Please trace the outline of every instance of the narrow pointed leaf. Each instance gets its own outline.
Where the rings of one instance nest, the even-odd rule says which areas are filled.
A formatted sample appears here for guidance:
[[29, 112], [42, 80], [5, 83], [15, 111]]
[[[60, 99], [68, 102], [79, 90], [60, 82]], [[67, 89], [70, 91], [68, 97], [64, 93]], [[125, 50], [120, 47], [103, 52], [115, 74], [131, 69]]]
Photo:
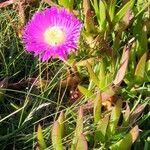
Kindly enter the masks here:
[[99, 94], [98, 92], [94, 101], [94, 123], [97, 124], [101, 118], [101, 110], [102, 100], [100, 92]]
[[73, 9], [74, 0], [58, 0], [59, 5], [60, 5], [66, 8]]
[[106, 27], [106, 5], [105, 1], [101, 0], [100, 0], [99, 4], [99, 8], [100, 20], [101, 30], [104, 31]]
[[138, 78], [139, 77], [144, 78], [145, 68], [147, 56], [147, 52], [146, 54], [145, 52], [139, 61], [136, 67], [135, 74]]
[[105, 78], [106, 80], [105, 67], [104, 61], [103, 59], [100, 63], [100, 67], [99, 65], [100, 69], [98, 77], [99, 77], [99, 86], [101, 90], [104, 90], [105, 86]]
[[61, 133], [61, 137], [65, 136], [64, 135], [64, 129], [65, 131], [64, 126], [65, 116], [63, 111], [62, 110], [59, 116], [58, 120], [57, 120], [60, 126]]
[[113, 20], [113, 22], [114, 24], [119, 22], [125, 15], [127, 11], [133, 7], [134, 2], [135, 1], [131, 0], [127, 2], [118, 12], [115, 16]]
[[39, 123], [37, 134], [38, 143], [40, 148], [40, 150], [45, 150], [46, 149], [46, 145], [44, 139], [42, 132], [42, 129], [40, 124]]
[[124, 127], [128, 126], [129, 122], [130, 112], [131, 114], [130, 108], [128, 104], [129, 103], [126, 103], [126, 107], [125, 111], [123, 115], [123, 120], [122, 127]]
[[84, 134], [81, 133], [78, 139], [77, 143], [76, 150], [88, 150], [88, 145], [85, 137]]
[[95, 32], [95, 28], [94, 23], [93, 16], [90, 6], [90, 0], [83, 0], [83, 11], [85, 18], [84, 17], [84, 22], [85, 28], [87, 32], [91, 33]]
[[118, 99], [113, 109], [112, 110], [111, 114], [109, 127], [111, 135], [112, 134], [114, 134], [116, 132], [117, 126], [121, 113], [122, 104], [122, 100], [120, 99]]
[[86, 66], [88, 70], [90, 77], [90, 78], [95, 84], [96, 85], [99, 87], [99, 80], [94, 72], [91, 67], [91, 66], [87, 60], [86, 65]]
[[52, 132], [51, 136], [52, 140], [52, 143], [54, 150], [63, 150], [62, 140], [61, 135], [61, 130], [60, 125], [58, 121], [55, 121], [53, 124], [52, 128]]
[[123, 52], [121, 60], [121, 64], [119, 69], [113, 82], [115, 85], [119, 86], [123, 79], [125, 75], [127, 69], [129, 58], [129, 47], [127, 46], [125, 46]]
[[110, 0], [109, 11], [109, 13], [111, 21], [112, 21], [114, 17], [115, 11], [116, 0]]
[[138, 137], [139, 133], [139, 129], [138, 126], [135, 126], [129, 133], [124, 136], [124, 138], [111, 146], [110, 147], [111, 150], [129, 150], [130, 149], [132, 145]]
[[91, 97], [93, 94], [91, 91], [84, 87], [80, 85], [78, 85], [78, 88], [81, 93], [85, 96], [87, 97]]
[[77, 141], [83, 131], [83, 109], [84, 108], [80, 107], [78, 113], [76, 124], [75, 134], [74, 135], [73, 141], [71, 146], [71, 150], [75, 150], [77, 143]]
[[101, 142], [105, 142], [105, 137], [108, 125], [109, 121], [109, 115], [105, 115], [104, 118], [103, 118], [98, 122], [96, 131], [95, 132], [95, 136], [96, 140], [100, 142], [101, 140]]

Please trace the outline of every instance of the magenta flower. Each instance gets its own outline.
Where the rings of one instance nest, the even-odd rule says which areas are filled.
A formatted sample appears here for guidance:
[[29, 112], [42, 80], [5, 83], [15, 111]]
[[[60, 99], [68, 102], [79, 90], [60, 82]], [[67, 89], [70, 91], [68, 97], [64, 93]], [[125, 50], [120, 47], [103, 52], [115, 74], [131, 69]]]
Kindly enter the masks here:
[[23, 42], [25, 43], [25, 47], [28, 52], [34, 53], [35, 56], [39, 56], [42, 61], [46, 61], [51, 57], [55, 58], [66, 59], [68, 54], [72, 51], [74, 51], [77, 46], [77, 44], [82, 26], [81, 22], [72, 14], [63, 8], [51, 7], [41, 12], [37, 12], [25, 27], [25, 31], [23, 37]]

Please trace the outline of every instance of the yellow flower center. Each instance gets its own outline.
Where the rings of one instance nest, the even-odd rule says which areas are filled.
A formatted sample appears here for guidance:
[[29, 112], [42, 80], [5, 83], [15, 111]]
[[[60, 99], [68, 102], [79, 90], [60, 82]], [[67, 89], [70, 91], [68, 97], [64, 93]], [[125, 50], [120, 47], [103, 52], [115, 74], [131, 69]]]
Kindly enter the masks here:
[[44, 39], [46, 43], [52, 46], [56, 46], [60, 45], [65, 41], [66, 37], [66, 36], [63, 30], [58, 27], [57, 27], [53, 26], [55, 27], [50, 27], [47, 29], [46, 30], [44, 33]]

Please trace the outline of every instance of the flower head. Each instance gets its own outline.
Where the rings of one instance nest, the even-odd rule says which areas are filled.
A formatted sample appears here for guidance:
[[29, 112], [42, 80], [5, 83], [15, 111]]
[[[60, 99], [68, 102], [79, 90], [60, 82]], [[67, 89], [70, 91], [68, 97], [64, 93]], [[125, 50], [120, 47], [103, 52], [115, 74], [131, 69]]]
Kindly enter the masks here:
[[27, 51], [33, 53], [36, 57], [37, 55], [43, 60], [41, 61], [46, 61], [51, 57], [55, 58], [66, 59], [67, 55], [77, 47], [77, 44], [82, 26], [81, 22], [72, 14], [63, 8], [51, 7], [41, 12], [37, 12], [25, 27], [25, 31], [23, 37], [23, 41], [25, 45]]

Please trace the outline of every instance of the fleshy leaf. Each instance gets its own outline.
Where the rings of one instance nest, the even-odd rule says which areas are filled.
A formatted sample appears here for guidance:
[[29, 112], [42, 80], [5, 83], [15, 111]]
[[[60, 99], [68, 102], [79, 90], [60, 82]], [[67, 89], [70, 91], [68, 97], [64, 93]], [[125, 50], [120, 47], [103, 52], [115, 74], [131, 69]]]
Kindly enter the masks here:
[[138, 126], [136, 126], [132, 129], [131, 129], [129, 133], [124, 136], [124, 138], [111, 146], [110, 147], [111, 150], [129, 150], [130, 149], [132, 145], [135, 141], [137, 138], [139, 134], [139, 130]]
[[127, 69], [129, 58], [129, 47], [127, 46], [125, 46], [123, 52], [121, 60], [121, 64], [116, 76], [113, 82], [115, 85], [119, 86], [123, 79], [125, 75]]
[[116, 132], [117, 125], [121, 114], [122, 102], [122, 100], [120, 99], [118, 99], [113, 109], [112, 110], [110, 120], [109, 126], [109, 130], [112, 135]]
[[61, 133], [61, 128], [59, 122], [57, 121], [56, 120], [53, 124], [52, 129], [51, 139], [52, 137], [52, 143], [54, 150], [63, 150], [62, 140], [61, 135], [62, 131]]
[[71, 146], [71, 150], [75, 150], [77, 143], [77, 141], [83, 131], [83, 109], [84, 108], [80, 107], [78, 113], [76, 124], [75, 134], [74, 135], [73, 141]]
[[136, 67], [135, 74], [135, 76], [142, 78], [144, 78], [145, 66], [146, 65], [147, 53], [146, 54], [145, 52], [139, 61]]
[[116, 0], [110, 0], [109, 10], [109, 14], [111, 21], [112, 21], [114, 17], [115, 11]]
[[40, 123], [38, 126], [37, 136], [38, 142], [40, 149], [41, 150], [45, 150], [46, 149], [46, 145], [44, 139], [42, 132], [42, 129]]
[[85, 96], [87, 97], [91, 97], [93, 94], [91, 91], [80, 85], [78, 85], [78, 88], [81, 93]]
[[97, 93], [96, 98], [94, 100], [94, 123], [97, 124], [101, 118], [101, 109], [102, 101], [101, 94], [99, 93]]
[[106, 85], [104, 84], [106, 84], [105, 81], [106, 80], [105, 67], [104, 61], [103, 59], [100, 63], [100, 64], [99, 68], [100, 66], [99, 76], [98, 74], [99, 80], [99, 86], [101, 90], [105, 90], [104, 89]]
[[100, 0], [99, 3], [99, 13], [100, 17], [99, 15], [100, 18], [100, 22], [101, 30], [104, 31], [106, 27], [106, 2], [102, 0]]
[[76, 150], [88, 150], [88, 145], [85, 137], [83, 133], [81, 133], [78, 139], [77, 143]]
[[59, 122], [61, 133], [61, 137], [65, 136], [64, 135], [64, 126], [65, 116], [63, 111], [62, 110], [57, 121]]
[[73, 8], [74, 0], [58, 0], [59, 5], [64, 6], [62, 7], [68, 8], [72, 10]]
[[90, 6], [90, 0], [83, 0], [83, 12], [85, 17], [84, 22], [85, 28], [88, 33], [92, 33], [95, 32], [95, 28], [94, 23], [93, 16]]
[[92, 69], [92, 68], [88, 61], [86, 62], [86, 66], [88, 70], [90, 77], [90, 78], [95, 84], [96, 85], [99, 87], [99, 80], [96, 75]]
[[127, 2], [119, 11], [115, 16], [113, 20], [113, 22], [114, 24], [119, 22], [125, 15], [127, 11], [133, 7], [134, 1], [135, 0], [131, 0]]
[[109, 121], [109, 115], [105, 115], [104, 118], [103, 118], [98, 122], [96, 131], [95, 132], [95, 137], [98, 142], [105, 142], [105, 137], [107, 129], [107, 128]]

